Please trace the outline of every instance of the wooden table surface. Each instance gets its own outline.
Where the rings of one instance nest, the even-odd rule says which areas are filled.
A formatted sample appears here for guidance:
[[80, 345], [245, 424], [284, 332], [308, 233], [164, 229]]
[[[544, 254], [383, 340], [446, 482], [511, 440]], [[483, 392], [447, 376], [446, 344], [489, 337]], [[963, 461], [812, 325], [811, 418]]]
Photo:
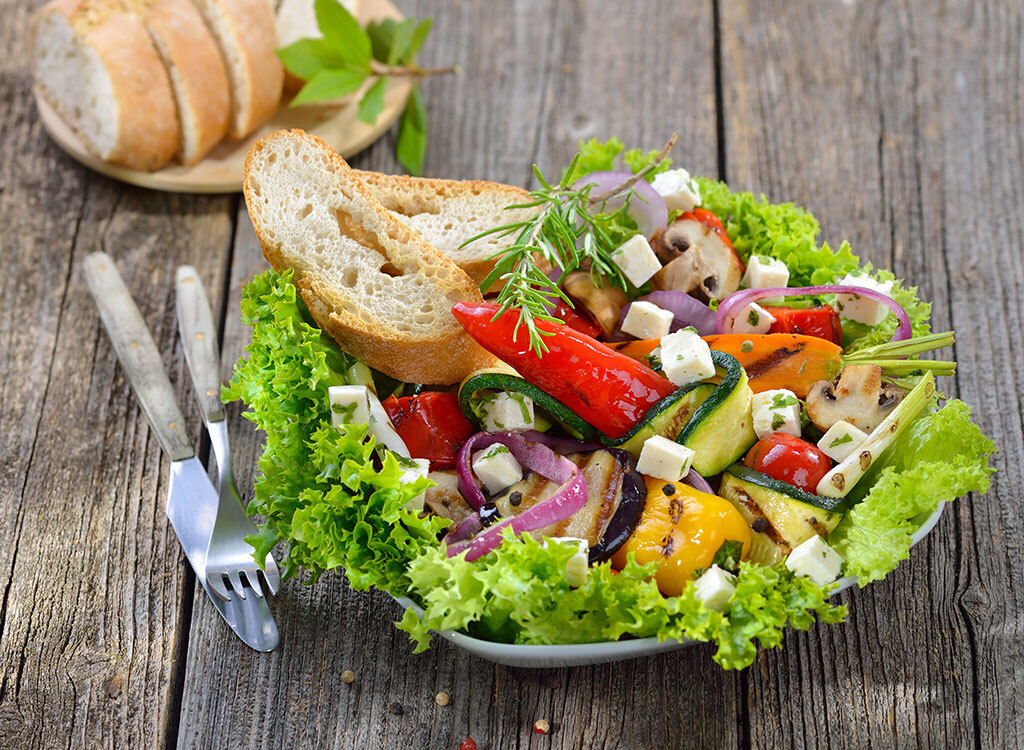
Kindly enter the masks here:
[[[744, 673], [725, 673], [712, 663], [709, 646], [616, 665], [539, 671], [515, 670], [476, 660], [442, 641], [414, 657], [405, 636], [390, 626], [400, 608], [383, 594], [351, 593], [337, 574], [310, 588], [290, 581], [273, 603], [283, 642], [272, 655], [256, 655], [232, 636], [196, 585], [163, 512], [169, 470], [115, 361], [81, 277], [80, 261], [97, 248], [114, 255], [156, 338], [194, 435], [200, 426], [177, 337], [172, 286], [176, 265], [191, 262], [203, 275], [223, 327], [226, 375], [246, 336], [237, 312], [241, 287], [264, 263], [240, 197], [171, 195], [132, 188], [91, 173], [60, 153], [43, 132], [30, 96], [27, 32], [31, 2], [0, 0], [0, 336], [0, 748], [183, 747], [452, 748], [469, 735], [483, 748], [852, 747], [1004, 747], [1024, 744], [1024, 605], [1022, 400], [1024, 307], [1024, 24], [1019, 1], [957, 3], [855, 0], [433, 2], [404, 0], [406, 13], [436, 18], [423, 58], [433, 64], [460, 63], [465, 73], [424, 84], [431, 131], [426, 174], [529, 184], [531, 161], [551, 175], [568, 161], [579, 138], [618, 136], [628, 144], [656, 148], [677, 130], [676, 163], [770, 197], [804, 204], [816, 214], [830, 243], [849, 238], [856, 253], [913, 281], [933, 303], [933, 327], [957, 329], [959, 374], [941, 387], [975, 405], [977, 421], [1000, 445], [992, 491], [949, 507], [934, 533], [886, 581], [841, 595], [850, 611], [847, 623], [787, 635], [783, 649], [762, 653]], [[234, 408], [231, 421], [240, 485], [250, 484], [259, 441]], [[392, 134], [352, 162], [361, 169], [396, 170]], [[529, 730], [542, 717], [553, 725], [547, 737]], [[451, 694], [450, 706], [435, 705], [438, 690]], [[339, 679], [346, 668], [357, 674], [351, 686]]]

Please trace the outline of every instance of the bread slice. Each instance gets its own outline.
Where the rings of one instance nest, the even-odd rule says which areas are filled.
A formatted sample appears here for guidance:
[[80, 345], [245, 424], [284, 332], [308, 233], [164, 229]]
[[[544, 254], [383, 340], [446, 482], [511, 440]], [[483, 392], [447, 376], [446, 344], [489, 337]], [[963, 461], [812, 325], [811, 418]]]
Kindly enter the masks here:
[[269, 0], [193, 0], [217, 43], [225, 62], [231, 94], [231, 115], [227, 137], [238, 139], [245, 137], [271, 117], [279, 106], [282, 93], [284, 70], [275, 52], [278, 45], [274, 12]]
[[537, 213], [538, 208], [507, 209], [508, 206], [525, 204], [532, 201], [530, 194], [522, 188], [486, 181], [462, 181], [390, 175], [357, 170], [356, 174], [377, 200], [409, 227], [417, 231], [426, 241], [451, 259], [479, 285], [494, 266], [497, 259], [490, 257], [506, 248], [514, 241], [515, 235], [500, 237], [493, 235], [477, 240], [462, 248], [465, 241], [488, 229], [525, 220]]
[[184, 165], [192, 165], [202, 159], [226, 134], [231, 110], [227, 74], [217, 45], [191, 0], [130, 0], [130, 4], [144, 22], [167, 69], [175, 98], [181, 135], [177, 157]]
[[31, 29], [32, 64], [35, 81], [43, 97], [78, 134], [86, 148], [100, 159], [140, 170], [155, 170], [166, 164], [179, 148], [179, 127], [170, 79], [162, 61], [143, 23], [118, 0], [54, 0], [41, 8], [34, 16]]
[[380, 371], [406, 382], [445, 384], [456, 382], [477, 368], [495, 363], [493, 359], [468, 336], [451, 314], [450, 307], [457, 301], [482, 301], [476, 285], [461, 269], [388, 212], [368, 191], [343, 159], [321, 140], [300, 130], [274, 132], [255, 143], [246, 159], [243, 188], [249, 213], [266, 258], [276, 270], [294, 269], [294, 279], [315, 321], [345, 349]]
[[[322, 38], [315, 12], [315, 0], [281, 0], [277, 8], [276, 17], [278, 43], [282, 48], [304, 38]], [[304, 81], [286, 72], [284, 88], [289, 92], [296, 92], [304, 85]], [[341, 0], [341, 4], [356, 18], [359, 19], [360, 0]]]

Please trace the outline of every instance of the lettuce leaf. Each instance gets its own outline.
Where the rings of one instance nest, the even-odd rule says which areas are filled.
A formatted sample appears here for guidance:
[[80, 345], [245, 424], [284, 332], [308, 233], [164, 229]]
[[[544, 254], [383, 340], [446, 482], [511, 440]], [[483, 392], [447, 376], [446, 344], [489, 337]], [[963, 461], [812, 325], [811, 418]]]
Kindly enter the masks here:
[[266, 434], [266, 446], [258, 462], [258, 474], [248, 512], [265, 517], [256, 534], [246, 538], [259, 562], [280, 541], [288, 546], [280, 563], [284, 578], [305, 569], [314, 581], [324, 571], [343, 566], [354, 589], [365, 589], [372, 585], [399, 595], [407, 590], [406, 566], [425, 549], [436, 545], [436, 535], [447, 522], [436, 518], [422, 519], [402, 507], [431, 483], [425, 478], [406, 484], [400, 483], [401, 468], [389, 452], [377, 468], [374, 440], [366, 440], [367, 425], [332, 428], [327, 387], [347, 382], [344, 373], [354, 361], [308, 320], [307, 313], [288, 274], [280, 275], [271, 270], [254, 278], [243, 291], [242, 320], [253, 327], [252, 340], [222, 395], [225, 402], [241, 398], [249, 408], [244, 415]]
[[502, 545], [472, 564], [461, 555], [449, 559], [441, 548], [427, 550], [410, 564], [411, 593], [423, 604], [422, 616], [410, 607], [396, 626], [410, 635], [418, 653], [429, 646], [431, 629], [464, 629], [476, 636], [498, 641], [526, 644], [581, 643], [618, 640], [623, 635], [693, 640], [717, 643], [716, 662], [728, 669], [742, 668], [752, 663], [758, 646], [773, 647], [780, 645], [785, 626], [806, 630], [816, 618], [832, 623], [845, 617], [845, 608], [828, 603], [828, 587], [821, 587], [806, 578], [796, 578], [782, 566], [768, 568], [741, 563], [731, 610], [725, 615], [708, 609], [694, 596], [692, 584], [678, 597], [663, 597], [653, 579], [656, 564], [638, 565], [631, 554], [627, 566], [616, 575], [606, 561], [590, 569], [585, 584], [572, 589], [565, 580], [566, 565], [576, 550], [576, 545], [547, 540], [543, 544], [529, 535], [518, 537], [507, 530]]
[[[589, 141], [580, 141], [578, 156], [569, 175], [571, 183], [588, 174], [599, 171], [606, 171], [623, 168], [616, 165], [616, 159], [621, 153], [626, 167], [635, 174], [651, 164], [658, 155], [658, 150], [645, 151], [641, 149], [632, 149], [623, 153], [625, 146], [619, 139], [613, 137], [603, 143], [592, 137]], [[650, 182], [658, 174], [672, 167], [672, 158], [665, 157], [644, 178]]]
[[989, 475], [995, 470], [989, 464], [989, 458], [997, 448], [970, 419], [970, 407], [962, 401], [952, 399], [943, 407], [916, 420], [878, 460], [856, 486], [850, 496], [856, 503], [829, 537], [829, 542], [845, 558], [847, 575], [857, 576], [860, 586], [882, 578], [901, 561], [908, 558], [912, 535], [941, 502], [949, 502], [970, 492], [985, 493], [989, 487]]

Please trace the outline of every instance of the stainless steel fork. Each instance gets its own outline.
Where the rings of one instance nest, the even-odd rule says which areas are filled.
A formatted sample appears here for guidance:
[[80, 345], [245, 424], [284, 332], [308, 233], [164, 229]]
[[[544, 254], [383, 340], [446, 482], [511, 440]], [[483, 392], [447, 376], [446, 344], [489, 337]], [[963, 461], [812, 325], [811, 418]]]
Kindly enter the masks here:
[[[253, 596], [261, 598], [265, 597], [264, 583], [269, 594], [277, 594], [280, 582], [279, 571], [272, 555], [267, 556], [265, 566], [261, 569], [254, 560], [252, 548], [243, 538], [253, 533], [254, 527], [244, 511], [233, 472], [225, 411], [220, 398], [220, 360], [216, 331], [209, 302], [200, 277], [192, 266], [180, 266], [176, 275], [176, 302], [179, 327], [187, 363], [216, 460], [218, 472], [219, 504], [214, 528], [206, 558], [208, 588], [228, 603], [237, 597], [245, 602]], [[273, 637], [278, 637], [275, 626]]]

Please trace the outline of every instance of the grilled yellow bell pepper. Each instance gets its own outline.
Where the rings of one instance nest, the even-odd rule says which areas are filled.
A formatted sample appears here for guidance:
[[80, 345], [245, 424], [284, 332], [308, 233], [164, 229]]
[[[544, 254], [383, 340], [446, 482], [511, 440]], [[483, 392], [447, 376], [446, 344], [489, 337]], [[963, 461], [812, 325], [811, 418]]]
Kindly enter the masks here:
[[751, 549], [751, 530], [736, 508], [725, 499], [696, 490], [681, 482], [672, 483], [646, 476], [647, 500], [636, 530], [612, 558], [614, 567], [621, 569], [626, 565], [628, 552], [634, 552], [638, 563], [659, 562], [656, 578], [659, 589], [667, 596], [679, 595], [696, 570], [711, 566], [716, 553], [725, 541], [739, 541], [742, 545], [742, 559], [746, 559]]

